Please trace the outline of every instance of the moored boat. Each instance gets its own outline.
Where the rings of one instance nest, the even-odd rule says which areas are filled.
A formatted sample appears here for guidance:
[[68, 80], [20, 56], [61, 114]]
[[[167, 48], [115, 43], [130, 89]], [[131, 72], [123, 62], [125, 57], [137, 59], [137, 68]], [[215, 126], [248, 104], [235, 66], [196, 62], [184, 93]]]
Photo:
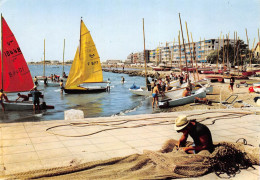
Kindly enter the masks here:
[[[1, 43], [2, 43], [1, 63], [0, 74], [0, 88], [6, 93], [23, 92], [32, 90], [34, 85], [31, 74], [17, 41], [14, 35], [2, 15], [1, 17], [1, 24], [2, 30], [1, 28], [2, 39]], [[3, 102], [5, 110], [33, 110], [33, 106], [32, 102], [22, 102], [7, 101]], [[46, 105], [44, 102], [42, 108], [46, 109]], [[2, 110], [2, 105], [0, 107]]]
[[[91, 88], [91, 84], [100, 83], [105, 83], [107, 82], [103, 82], [103, 77], [101, 65], [99, 56], [96, 47], [92, 38], [90, 32], [85, 25], [82, 19], [81, 18], [80, 33], [80, 44], [78, 48], [77, 49], [67, 80], [64, 90], [65, 93], [74, 94], [90, 93], [94, 93], [105, 92], [107, 88], [101, 85], [100, 86], [94, 85]], [[84, 83], [88, 83], [88, 87], [79, 86]]]
[[177, 99], [166, 99], [168, 100], [158, 102], [159, 109], [160, 108], [165, 108], [170, 107], [179, 106], [187, 104], [194, 102], [195, 98], [195, 97], [202, 98], [206, 97], [206, 88], [201, 88], [198, 90], [193, 94], [189, 96], [176, 98]]

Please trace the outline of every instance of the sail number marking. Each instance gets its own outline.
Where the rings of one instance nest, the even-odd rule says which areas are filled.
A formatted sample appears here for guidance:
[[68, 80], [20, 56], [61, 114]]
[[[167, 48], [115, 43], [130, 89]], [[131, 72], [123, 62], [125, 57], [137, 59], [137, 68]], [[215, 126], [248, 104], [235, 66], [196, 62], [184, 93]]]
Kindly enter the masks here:
[[5, 51], [4, 54], [6, 57], [10, 57], [9, 56], [14, 54], [21, 53], [20, 47], [15, 48], [17, 49], [9, 50]]
[[88, 62], [88, 65], [95, 65], [99, 63], [98, 61], [93, 61], [95, 62]]
[[20, 73], [24, 72], [24, 68], [22, 67], [18, 68], [18, 69], [8, 72], [9, 77], [11, 78]]

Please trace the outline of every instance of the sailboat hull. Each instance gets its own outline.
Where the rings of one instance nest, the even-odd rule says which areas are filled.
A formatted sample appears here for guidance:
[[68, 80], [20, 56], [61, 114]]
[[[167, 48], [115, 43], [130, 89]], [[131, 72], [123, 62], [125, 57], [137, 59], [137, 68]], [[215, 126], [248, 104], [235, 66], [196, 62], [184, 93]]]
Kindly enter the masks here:
[[105, 87], [101, 87], [99, 88], [95, 88], [79, 89], [64, 89], [64, 92], [68, 94], [85, 94], [94, 93], [98, 93], [105, 92], [106, 90], [106, 88]]
[[[12, 101], [8, 102], [4, 102], [5, 111], [20, 111], [29, 110], [33, 110], [33, 105], [32, 101], [24, 102], [19, 102]], [[49, 109], [54, 109], [54, 106], [47, 105], [43, 103], [41, 104], [40, 105], [40, 110]], [[2, 106], [0, 106], [0, 109], [2, 109]]]

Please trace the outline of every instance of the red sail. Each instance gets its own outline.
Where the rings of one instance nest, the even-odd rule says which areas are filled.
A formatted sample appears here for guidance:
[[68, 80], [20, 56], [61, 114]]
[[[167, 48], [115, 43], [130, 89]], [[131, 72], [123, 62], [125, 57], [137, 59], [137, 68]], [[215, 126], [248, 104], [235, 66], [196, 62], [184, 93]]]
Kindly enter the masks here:
[[[0, 88], [4, 90], [5, 92], [9, 92], [28, 91], [32, 89], [34, 85], [33, 82], [29, 69], [23, 55], [21, 50], [12, 32], [8, 26], [4, 18], [2, 16], [2, 44], [3, 42], [2, 49], [2, 61], [0, 66], [1, 67], [3, 63], [3, 68], [2, 68], [0, 68], [1, 76], [0, 74], [1, 79]], [[2, 74], [4, 75], [2, 79]], [[3, 69], [3, 74], [2, 71], [2, 69]]]

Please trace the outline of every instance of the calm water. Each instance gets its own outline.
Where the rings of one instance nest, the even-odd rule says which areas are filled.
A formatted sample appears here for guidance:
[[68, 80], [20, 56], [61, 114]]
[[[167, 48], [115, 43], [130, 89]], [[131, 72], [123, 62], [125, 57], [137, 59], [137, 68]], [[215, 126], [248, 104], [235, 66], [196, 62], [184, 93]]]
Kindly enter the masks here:
[[[24, 111], [20, 112], [18, 111], [0, 112], [0, 118], [2, 122], [30, 121], [51, 120], [59, 120], [64, 119], [64, 111], [71, 109], [79, 109], [84, 111], [84, 117], [99, 117], [119, 115], [129, 115], [138, 114], [153, 113], [151, 106], [151, 98], [133, 95], [128, 89], [134, 83], [138, 85], [145, 86], [145, 79], [142, 77], [136, 77], [138, 76], [131, 77], [125, 74], [120, 74], [107, 72], [103, 72], [103, 78], [105, 82], [110, 77], [111, 85], [111, 91], [95, 94], [61, 94], [59, 87], [45, 87], [41, 84], [38, 88], [44, 95], [46, 104], [55, 106], [55, 109], [48, 110], [35, 113], [31, 111]], [[62, 66], [48, 65], [45, 69], [45, 74], [48, 75], [53, 74], [62, 75]], [[39, 65], [29, 65], [30, 70], [33, 77], [37, 75], [43, 75], [43, 66]], [[16, 92], [15, 94], [8, 94], [8, 98], [12, 100], [17, 98]], [[65, 71], [68, 75], [71, 66], [65, 66]], [[125, 80], [124, 84], [121, 83], [121, 77], [124, 76]], [[26, 92], [23, 94], [27, 94]]]

